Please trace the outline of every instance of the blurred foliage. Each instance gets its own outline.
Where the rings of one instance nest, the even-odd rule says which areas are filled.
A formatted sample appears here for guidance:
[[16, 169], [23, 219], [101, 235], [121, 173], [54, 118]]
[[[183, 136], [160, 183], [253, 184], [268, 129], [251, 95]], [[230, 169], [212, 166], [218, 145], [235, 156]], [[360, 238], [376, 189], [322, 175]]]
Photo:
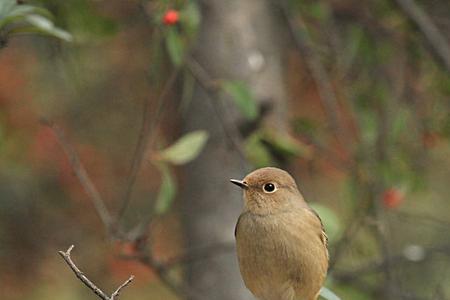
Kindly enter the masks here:
[[181, 39], [181, 37], [175, 28], [168, 28], [166, 34], [165, 33], [166, 39], [166, 45], [170, 58], [172, 62], [175, 66], [179, 66], [182, 64], [185, 51], [183, 42]]
[[163, 164], [157, 164], [158, 167], [162, 175], [162, 179], [159, 192], [156, 200], [155, 207], [155, 214], [161, 214], [165, 213], [169, 210], [176, 193], [176, 184], [172, 174], [169, 169], [167, 165]]
[[160, 171], [162, 176], [162, 181], [155, 205], [155, 213], [162, 214], [168, 211], [176, 194], [176, 185], [174, 177], [169, 168], [168, 164], [179, 165], [185, 164], [191, 161], [197, 157], [204, 147], [208, 138], [208, 133], [202, 130], [198, 130], [186, 134], [170, 146], [154, 154], [154, 162]]
[[71, 34], [55, 26], [53, 22], [51, 13], [46, 9], [41, 7], [30, 5], [20, 5], [14, 0], [2, 0], [0, 3], [0, 48], [6, 44], [9, 37], [16, 35], [27, 34], [39, 34], [54, 37], [68, 42], [72, 40]]
[[192, 132], [188, 133], [182, 137], [172, 145], [169, 147], [160, 151], [156, 155], [156, 159], [162, 161], [168, 162], [177, 165], [184, 164], [196, 158], [204, 146], [208, 138], [208, 133], [203, 130], [199, 130]]
[[[68, 241], [81, 245], [78, 256], [83, 270], [98, 281], [112, 286], [132, 272], [139, 277], [133, 296], [161, 295], [163, 299], [176, 298], [154, 280], [155, 275], [137, 264], [119, 261], [104, 241], [104, 234], [95, 214], [52, 133], [37, 124], [40, 117], [50, 117], [64, 128], [97, 187], [107, 201], [106, 205], [115, 211], [122, 194], [142, 120], [143, 103], [148, 101], [150, 120], [159, 114], [157, 100], [172, 69], [181, 69], [181, 101], [175, 101], [179, 87], [169, 92], [163, 118], [156, 128], [157, 146], [178, 135], [178, 121], [193, 94], [195, 81], [185, 68], [201, 19], [197, 1], [127, 1], [53, 0], [31, 1], [19, 5], [18, 1], [2, 0], [0, 4], [0, 205], [0, 283], [5, 299], [46, 299], [55, 294], [67, 299], [84, 298], [91, 296], [58, 259], [55, 251], [67, 248]], [[291, 48], [287, 66], [288, 88], [294, 101], [289, 102], [290, 128], [285, 132], [272, 131], [270, 124], [258, 125], [262, 114], [246, 84], [226, 78], [212, 78], [222, 96], [227, 94], [245, 120], [257, 128], [245, 136], [244, 151], [254, 167], [289, 164], [298, 176], [305, 196], [322, 217], [330, 239], [330, 251], [333, 265], [326, 285], [343, 299], [383, 299], [387, 286], [399, 293], [396, 299], [409, 299], [408, 294], [420, 299], [444, 299], [449, 297], [449, 250], [449, 203], [448, 199], [450, 116], [450, 75], [434, 60], [419, 33], [391, 1], [292, 1], [288, 7], [294, 21], [301, 19], [305, 23], [313, 48], [329, 77], [339, 103], [337, 114], [346, 136], [337, 136], [325, 114], [316, 81], [311, 75], [301, 51]], [[157, 216], [152, 221], [151, 243], [161, 257], [178, 254], [182, 246], [176, 192], [184, 183], [177, 179], [177, 166], [195, 160], [210, 138], [205, 131], [188, 132], [166, 148], [146, 152], [125, 219], [134, 226], [153, 211]], [[427, 13], [438, 16], [448, 9], [447, 1], [418, 2]], [[163, 15], [170, 9], [176, 9], [181, 17], [173, 26], [163, 25]], [[447, 17], [434, 19], [446, 38], [450, 36]], [[22, 33], [43, 34], [58, 39], [10, 38]], [[392, 274], [387, 274], [383, 266], [392, 263]], [[413, 254], [421, 251], [426, 254], [422, 257]], [[385, 261], [387, 255], [392, 255], [392, 261]]]
[[307, 160], [311, 158], [312, 150], [310, 146], [286, 133], [263, 127], [251, 135], [246, 141], [245, 148], [245, 153], [249, 161], [256, 167], [261, 167], [271, 165], [278, 165], [287, 161], [300, 157]]
[[339, 218], [335, 213], [335, 212], [326, 206], [322, 205], [318, 203], [310, 203], [310, 205], [317, 213], [321, 218], [324, 227], [328, 237], [330, 243], [337, 241], [341, 234], [343, 229], [340, 223], [341, 222]]
[[105, 14], [100, 14], [94, 2], [87, 0], [69, 0], [65, 1], [51, 0], [41, 0], [36, 2], [41, 3], [49, 8], [54, 14], [59, 22], [69, 28], [75, 37], [77, 42], [82, 43], [90, 42], [116, 34], [119, 29], [119, 24]]
[[[324, 1], [291, 1], [292, 7], [303, 17], [315, 48], [319, 52], [322, 64], [333, 76], [336, 94], [343, 99], [339, 104], [343, 110], [335, 113], [340, 114], [351, 144], [336, 143], [328, 128], [318, 126], [304, 117], [299, 117], [293, 126], [299, 137], [317, 143], [314, 137], [321, 136], [321, 147], [325, 146], [339, 158], [343, 158], [350, 171], [348, 179], [354, 204], [346, 208], [331, 205], [341, 212], [350, 213], [348, 223], [352, 224], [364, 214], [384, 225], [381, 233], [374, 228], [364, 234], [357, 235], [353, 234], [346, 240], [347, 246], [334, 239], [337, 248], [332, 247], [332, 257], [339, 254], [337, 270], [350, 270], [356, 259], [358, 251], [364, 252], [370, 249], [377, 249], [378, 260], [386, 259], [386, 251], [397, 253], [410, 242], [401, 236], [407, 232], [425, 229], [392, 224], [398, 210], [406, 209], [421, 218], [424, 212], [415, 208], [418, 195], [431, 192], [434, 185], [427, 176], [430, 171], [430, 155], [436, 147], [448, 148], [448, 136], [443, 134], [449, 117], [448, 73], [433, 60], [418, 32], [410, 26], [401, 11], [388, 1], [366, 2], [357, 8], [351, 1], [342, 1], [338, 4]], [[410, 281], [413, 276], [400, 265], [391, 277], [383, 277], [384, 268], [370, 274], [380, 276], [376, 279], [368, 278], [344, 280], [344, 290], [336, 283], [330, 285], [345, 299], [381, 299], [387, 288], [398, 293], [395, 299], [408, 299], [407, 295], [429, 298], [432, 289], [440, 289], [434, 279], [422, 280], [418, 287]], [[447, 216], [440, 215], [435, 221], [444, 220], [444, 227], [449, 228]], [[335, 220], [326, 210], [320, 213], [325, 220]], [[432, 244], [443, 245], [449, 242], [436, 239]], [[441, 209], [448, 206], [438, 197]], [[352, 252], [345, 254], [339, 253], [344, 248]], [[372, 227], [368, 224], [359, 224], [361, 228]], [[370, 256], [363, 254], [364, 261], [370, 260]], [[442, 289], [443, 295], [448, 295], [448, 289]], [[349, 285], [357, 287], [352, 293]], [[324, 140], [328, 136], [329, 147]], [[431, 259], [437, 267], [438, 261]], [[447, 38], [450, 33], [443, 31]]]
[[221, 83], [221, 87], [225, 93], [229, 94], [234, 101], [240, 112], [249, 120], [254, 120], [258, 115], [258, 108], [249, 89], [245, 84], [241, 82], [224, 81]]

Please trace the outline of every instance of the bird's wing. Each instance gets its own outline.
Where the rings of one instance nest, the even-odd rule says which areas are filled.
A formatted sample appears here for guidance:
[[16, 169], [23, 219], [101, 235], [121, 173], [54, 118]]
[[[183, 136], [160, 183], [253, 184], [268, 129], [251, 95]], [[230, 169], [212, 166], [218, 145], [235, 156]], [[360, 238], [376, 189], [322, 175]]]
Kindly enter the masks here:
[[237, 232], [240, 221], [244, 214], [245, 216], [247, 213], [248, 212], [243, 212], [239, 217], [235, 226], [234, 234], [236, 238], [237, 234]]
[[241, 217], [239, 216], [238, 220], [235, 226], [234, 234], [235, 238], [237, 236], [237, 232], [239, 223]]
[[327, 259], [329, 260], [328, 245], [328, 237], [326, 233], [324, 228], [323, 223], [318, 213], [313, 209], [309, 207], [308, 207], [310, 212], [315, 215], [320, 223], [321, 229], [320, 235], [319, 237], [324, 245], [326, 250]]

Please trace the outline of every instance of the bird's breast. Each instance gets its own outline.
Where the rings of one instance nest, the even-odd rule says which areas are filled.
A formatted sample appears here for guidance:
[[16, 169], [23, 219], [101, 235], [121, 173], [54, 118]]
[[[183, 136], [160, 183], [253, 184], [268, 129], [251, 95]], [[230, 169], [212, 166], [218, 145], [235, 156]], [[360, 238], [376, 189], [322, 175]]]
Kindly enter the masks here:
[[308, 227], [308, 223], [298, 214], [290, 212], [281, 214], [260, 216], [249, 213], [241, 214], [236, 229], [237, 253], [242, 276], [247, 287], [257, 296], [264, 298], [262, 294], [273, 293], [290, 293], [289, 289], [293, 290], [315, 284], [311, 281], [319, 281], [319, 289], [326, 272], [326, 267], [317, 263], [317, 258], [325, 253], [320, 240]]

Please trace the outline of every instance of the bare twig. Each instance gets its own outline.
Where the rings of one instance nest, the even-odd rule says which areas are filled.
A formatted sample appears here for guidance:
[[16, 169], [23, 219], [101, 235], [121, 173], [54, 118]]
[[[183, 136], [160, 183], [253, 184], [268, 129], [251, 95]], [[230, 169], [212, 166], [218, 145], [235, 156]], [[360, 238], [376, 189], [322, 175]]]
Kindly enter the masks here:
[[[334, 269], [336, 263], [340, 260], [346, 249], [352, 245], [352, 242], [356, 237], [359, 231], [367, 225], [368, 215], [371, 209], [370, 200], [367, 194], [359, 191], [353, 196], [360, 201], [358, 201], [358, 205], [355, 210], [351, 219], [351, 223], [347, 227], [338, 242], [334, 245], [332, 259], [330, 262], [329, 267], [330, 270]], [[354, 179], [362, 188], [367, 186], [367, 181], [361, 178], [361, 171], [359, 170], [360, 166], [359, 164], [355, 164], [353, 168], [350, 169], [350, 174], [352, 174]]]
[[356, 216], [352, 222], [352, 223], [348, 225], [339, 241], [336, 243], [333, 249], [333, 254], [330, 261], [329, 265], [329, 269], [332, 270], [341, 257], [341, 255], [346, 251], [344, 251], [347, 247], [351, 246], [351, 243], [356, 236], [360, 229], [363, 228], [366, 216], [361, 209], [360, 211], [361, 215], [357, 213], [354, 215]]
[[206, 70], [200, 64], [197, 60], [192, 57], [187, 57], [186, 62], [186, 67], [187, 69], [199, 84], [206, 92], [211, 93], [215, 95], [219, 90], [219, 86], [217, 82], [218, 81], [213, 80]]
[[220, 90], [216, 80], [212, 79], [206, 70], [192, 57], [187, 57], [186, 62], [186, 68], [211, 100], [210, 102], [215, 113], [228, 140], [238, 153], [240, 158], [246, 166], [247, 160], [245, 154], [245, 152], [242, 147], [241, 134], [238, 129], [234, 123], [226, 122], [225, 121], [219, 107], [220, 102], [216, 100], [217, 94]]
[[156, 135], [155, 130], [156, 126], [160, 119], [165, 106], [167, 103], [166, 98], [175, 82], [179, 72], [179, 67], [172, 72], [172, 73], [166, 82], [156, 102], [156, 109], [152, 119], [150, 121], [149, 115], [152, 103], [149, 98], [146, 102], [143, 111], [143, 115], [142, 126], [139, 135], [138, 142], [135, 149], [125, 190], [122, 200], [122, 205], [119, 211], [117, 219], [117, 223], [119, 223], [123, 216], [130, 202], [131, 197], [131, 193], [139, 171], [147, 148], [151, 146]]
[[74, 246], [75, 245], [71, 245], [66, 252], [62, 251], [58, 251], [58, 252], [69, 266], [75, 274], [77, 278], [81, 281], [90, 289], [97, 295], [101, 298], [105, 300], [109, 300], [109, 296], [105, 293], [87, 278], [79, 268], [75, 265], [71, 259], [71, 251], [73, 250]]
[[113, 292], [111, 296], [109, 296], [105, 293], [83, 274], [83, 273], [74, 263], [71, 258], [71, 252], [75, 245], [71, 245], [67, 251], [58, 251], [58, 252], [75, 274], [78, 279], [82, 282], [90, 289], [99, 297], [104, 300], [111, 300], [118, 299], [119, 294], [121, 290], [131, 283], [134, 278], [133, 275], [122, 284]]
[[321, 143], [311, 135], [307, 134], [301, 134], [300, 137], [304, 139], [307, 143], [311, 145], [317, 150], [319, 158], [320, 157], [324, 157], [332, 166], [338, 170], [345, 172], [350, 172], [348, 164], [345, 160], [341, 159], [338, 155]]
[[446, 39], [442, 34], [438, 28], [432, 21], [430, 17], [416, 4], [414, 0], [395, 0], [394, 2], [396, 3], [407, 17], [420, 31], [429, 44], [432, 52], [435, 58], [442, 63], [448, 72], [450, 72], [450, 48], [448, 43]]
[[146, 254], [142, 254], [144, 255], [137, 256], [139, 262], [146, 266], [151, 270], [157, 273], [158, 276], [162, 283], [163, 283], [171, 290], [178, 295], [184, 295], [188, 298], [197, 299], [203, 299], [206, 298], [198, 292], [189, 287], [182, 284], [178, 284], [174, 282], [174, 280], [170, 277], [168, 273], [169, 269], [165, 265], [161, 264], [154, 259], [152, 255]]
[[338, 280], [342, 282], [349, 282], [355, 279], [371, 273], [381, 272], [385, 269], [387, 264], [397, 267], [403, 264], [410, 264], [427, 263], [431, 259], [432, 255], [437, 253], [446, 255], [450, 257], [450, 245], [442, 245], [439, 246], [424, 248], [425, 255], [423, 260], [419, 261], [412, 261], [407, 258], [403, 253], [392, 255], [388, 257], [383, 257], [382, 261], [375, 261], [367, 263], [364, 265], [351, 271], [339, 271], [333, 273], [333, 278]]
[[279, 2], [277, 2], [281, 9], [288, 26], [291, 35], [297, 47], [304, 54], [306, 64], [317, 86], [318, 93], [321, 100], [327, 117], [329, 121], [329, 125], [334, 132], [337, 140], [342, 145], [344, 149], [350, 145], [350, 138], [345, 127], [342, 124], [339, 111], [338, 101], [329, 77], [316, 52], [313, 48], [312, 42], [305, 24], [303, 20], [300, 16], [296, 16], [295, 22], [289, 11], [284, 0]]
[[163, 265], [167, 268], [180, 264], [187, 264], [203, 259], [205, 259], [214, 255], [222, 254], [227, 253], [235, 249], [234, 243], [228, 243], [224, 242], [222, 243], [212, 244], [212, 245], [199, 248], [189, 249], [183, 254], [179, 256], [168, 259]]
[[117, 288], [112, 294], [110, 298], [110, 300], [118, 299], [120, 293], [122, 289], [126, 287], [128, 285], [134, 280], [134, 276], [132, 274], [128, 279]]
[[152, 261], [151, 265], [156, 265], [160, 268], [166, 269], [167, 270], [177, 265], [189, 264], [200, 260], [208, 258], [215, 255], [228, 253], [236, 248], [233, 243], [219, 243], [199, 248], [189, 249], [182, 254], [178, 256], [167, 258], [169, 259], [164, 259], [164, 262], [158, 262], [157, 264], [155, 259], [149, 259], [147, 252], [135, 255], [121, 254], [119, 257], [126, 260], [143, 260]]
[[150, 270], [156, 273], [160, 281], [170, 290], [179, 296], [184, 295], [193, 298], [197, 299], [201, 299], [198, 293], [192, 289], [182, 284], [178, 284], [168, 275], [169, 269], [162, 265], [156, 262], [151, 256], [145, 255], [146, 256], [136, 255], [132, 256], [126, 255], [120, 257], [123, 259], [133, 260], [137, 261], [148, 268]]
[[450, 230], [450, 222], [448, 222], [439, 218], [435, 217], [435, 216], [422, 213], [411, 213], [404, 211], [395, 211], [395, 216], [404, 220], [408, 220], [417, 224], [417, 222], [428, 223], [431, 225], [440, 227], [443, 229]]
[[[188, 259], [193, 257], [187, 257], [189, 254], [184, 255], [167, 262], [162, 262], [155, 257], [149, 242], [148, 238], [142, 238], [140, 239], [134, 240], [134, 249], [136, 250], [135, 254], [130, 255], [126, 254], [119, 254], [119, 258], [130, 260], [135, 260], [148, 268], [153, 272], [155, 272], [159, 279], [166, 287], [179, 296], [186, 296], [192, 299], [205, 299], [207, 298], [194, 289], [182, 283], [177, 283], [169, 274], [169, 272], [175, 264], [183, 263], [183, 259]], [[210, 250], [214, 246], [224, 246], [224, 243], [211, 246]], [[201, 247], [200, 251], [207, 249]], [[193, 251], [199, 250], [198, 248]]]
[[60, 144], [69, 160], [71, 166], [81, 185], [93, 204], [101, 220], [108, 231], [111, 231], [112, 227], [112, 218], [105, 204], [105, 203], [96, 187], [92, 181], [81, 161], [78, 154], [72, 145], [70, 144], [62, 130], [52, 122], [47, 120], [41, 120], [41, 124], [49, 127], [53, 132], [57, 138], [58, 143]]
[[[373, 207], [373, 216], [376, 218], [374, 236], [378, 241], [380, 253], [384, 259], [385, 263], [384, 268], [382, 269], [384, 276], [384, 289], [386, 299], [396, 299], [393, 292], [394, 292], [395, 287], [399, 286], [401, 282], [397, 277], [392, 266], [391, 259], [391, 253], [389, 223], [384, 219], [385, 212], [382, 207], [381, 201], [378, 201], [382, 194], [388, 184], [383, 177], [376, 177], [372, 183], [368, 187], [372, 199]], [[377, 117], [378, 134], [375, 143], [375, 154], [373, 157], [374, 161], [371, 163], [375, 166], [388, 164], [390, 159], [388, 150], [389, 144], [388, 138], [389, 130], [389, 126], [392, 121], [388, 112], [389, 108], [388, 107], [389, 103], [378, 103], [376, 107]], [[386, 70], [381, 70], [380, 74], [386, 73]]]

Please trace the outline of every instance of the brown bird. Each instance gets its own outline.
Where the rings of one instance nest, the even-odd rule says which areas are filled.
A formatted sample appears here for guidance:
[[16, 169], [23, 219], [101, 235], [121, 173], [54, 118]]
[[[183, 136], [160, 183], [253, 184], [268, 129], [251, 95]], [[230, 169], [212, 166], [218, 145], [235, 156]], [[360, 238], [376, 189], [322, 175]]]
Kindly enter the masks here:
[[327, 274], [328, 264], [327, 238], [320, 219], [316, 212], [310, 208], [304, 200], [294, 180], [287, 172], [277, 168], [269, 167], [256, 170], [249, 174], [242, 180], [231, 179], [231, 182], [241, 187], [244, 194], [244, 208], [238, 220], [235, 230], [235, 234], [237, 245], [237, 254], [241, 273], [246, 286], [256, 297], [262, 300], [314, 300], [318, 298], [319, 291]]

